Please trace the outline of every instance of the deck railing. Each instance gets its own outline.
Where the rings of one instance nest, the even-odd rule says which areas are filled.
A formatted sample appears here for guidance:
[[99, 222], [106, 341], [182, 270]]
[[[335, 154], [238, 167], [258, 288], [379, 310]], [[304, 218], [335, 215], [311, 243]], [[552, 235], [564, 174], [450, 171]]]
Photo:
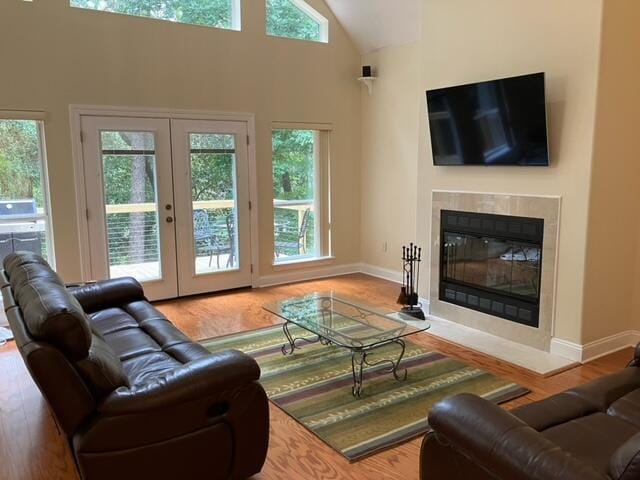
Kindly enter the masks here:
[[[156, 212], [159, 206], [155, 203], [129, 203], [127, 204], [110, 204], [105, 207], [110, 265], [123, 265], [159, 262], [158, 216]], [[274, 224], [287, 235], [293, 235], [300, 230], [300, 226], [306, 210], [314, 211], [314, 200], [274, 200]], [[226, 229], [225, 218], [235, 206], [235, 200], [226, 200], [193, 201], [193, 210], [204, 210], [209, 214], [211, 222], [217, 231], [224, 232]], [[313, 221], [309, 221], [309, 233], [304, 243], [312, 244], [314, 236]]]

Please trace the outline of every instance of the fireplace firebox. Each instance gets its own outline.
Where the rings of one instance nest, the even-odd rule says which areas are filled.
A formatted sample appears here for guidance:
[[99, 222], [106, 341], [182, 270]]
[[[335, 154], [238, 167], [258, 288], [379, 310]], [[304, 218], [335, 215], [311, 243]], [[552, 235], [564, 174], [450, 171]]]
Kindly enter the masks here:
[[538, 328], [539, 322], [540, 290], [544, 225], [543, 219], [442, 210], [441, 215], [441, 242], [439, 299], [443, 301], [461, 306], [525, 325]]

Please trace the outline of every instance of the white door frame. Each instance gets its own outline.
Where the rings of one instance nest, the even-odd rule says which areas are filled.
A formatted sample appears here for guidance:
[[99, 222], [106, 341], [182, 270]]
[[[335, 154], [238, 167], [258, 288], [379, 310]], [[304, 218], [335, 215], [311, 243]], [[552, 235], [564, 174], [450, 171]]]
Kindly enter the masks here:
[[239, 113], [212, 111], [112, 106], [70, 105], [70, 123], [72, 154], [74, 165], [76, 200], [76, 215], [80, 247], [79, 254], [81, 269], [82, 281], [91, 280], [90, 247], [88, 231], [85, 174], [85, 166], [83, 151], [81, 120], [82, 116], [155, 118], [174, 119], [247, 122], [248, 144], [247, 152], [249, 167], [249, 196], [252, 206], [250, 213], [251, 225], [251, 260], [252, 270], [251, 283], [254, 288], [259, 287], [259, 240], [258, 236], [259, 228], [258, 220], [259, 202], [258, 198], [255, 115], [251, 113]]
[[[251, 283], [251, 257], [247, 255], [250, 250], [251, 210], [248, 179], [247, 126], [244, 122], [171, 119], [171, 130], [173, 161], [174, 202], [178, 266], [178, 295], [190, 295], [225, 289], [244, 287]], [[233, 175], [234, 204], [235, 218], [234, 222], [235, 236], [235, 245], [229, 253], [235, 252], [235, 260], [232, 268], [206, 270], [198, 273], [196, 268], [197, 254], [194, 238], [194, 209], [192, 189], [193, 182], [192, 171], [190, 133], [205, 134], [220, 134], [233, 136], [235, 140], [234, 150]]]
[[83, 155], [85, 159], [85, 180], [92, 188], [87, 196], [88, 218], [88, 237], [92, 248], [89, 253], [92, 276], [99, 279], [110, 278], [109, 238], [107, 228], [107, 221], [102, 142], [101, 131], [148, 132], [153, 134], [154, 161], [156, 176], [154, 188], [156, 195], [156, 211], [159, 270], [159, 277], [145, 280], [144, 287], [148, 297], [157, 300], [177, 297], [178, 293], [175, 222], [165, 222], [166, 213], [164, 209], [165, 204], [174, 205], [174, 196], [170, 121], [165, 119], [121, 117], [105, 117], [83, 116], [82, 122], [84, 142]]

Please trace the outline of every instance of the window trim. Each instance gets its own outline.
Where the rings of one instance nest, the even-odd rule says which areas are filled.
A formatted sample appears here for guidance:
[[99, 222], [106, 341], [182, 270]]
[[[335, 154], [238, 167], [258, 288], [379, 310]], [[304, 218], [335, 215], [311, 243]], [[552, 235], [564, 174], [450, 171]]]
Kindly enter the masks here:
[[[319, 43], [329, 43], [329, 20], [304, 0], [289, 0], [293, 5], [319, 24], [319, 40], [312, 40], [301, 38], [270, 34], [267, 30], [267, 35], [272, 37], [281, 38]], [[268, 18], [265, 17], [265, 29], [267, 26]], [[265, 12], [266, 10], [266, 2], [269, 0], [265, 0]]]
[[43, 220], [45, 224], [45, 237], [47, 252], [47, 261], [54, 270], [56, 269], [56, 261], [55, 246], [52, 221], [52, 214], [50, 192], [48, 164], [45, 129], [45, 120], [47, 117], [46, 113], [42, 111], [28, 111], [0, 110], [0, 120], [9, 120], [32, 121], [36, 122], [38, 128], [40, 160], [41, 166], [41, 178], [43, 197], [43, 213], [16, 218], [5, 221], [8, 223], [22, 223], [26, 220], [31, 221], [36, 220]]
[[[314, 166], [316, 173], [314, 185], [315, 193], [314, 197], [315, 227], [317, 242], [315, 254], [312, 256], [279, 261], [275, 256], [275, 231], [273, 227], [273, 221], [275, 214], [273, 189], [271, 193], [272, 226], [271, 231], [272, 246], [271, 250], [272, 268], [276, 271], [303, 268], [314, 265], [324, 265], [332, 263], [335, 258], [332, 251], [331, 201], [330, 166], [330, 134], [333, 128], [332, 124], [295, 122], [271, 122], [271, 135], [273, 139], [273, 130], [313, 130], [315, 135], [314, 148]], [[273, 180], [273, 164], [272, 162], [271, 176]]]
[[217, 29], [227, 31], [242, 31], [242, 9], [241, 0], [231, 0], [231, 25], [229, 28], [220, 26], [186, 22], [142, 15], [138, 15], [95, 8], [90, 8], [73, 5], [71, 0], [67, 0], [69, 7], [77, 10], [117, 15], [155, 21], [167, 22], [175, 24]]

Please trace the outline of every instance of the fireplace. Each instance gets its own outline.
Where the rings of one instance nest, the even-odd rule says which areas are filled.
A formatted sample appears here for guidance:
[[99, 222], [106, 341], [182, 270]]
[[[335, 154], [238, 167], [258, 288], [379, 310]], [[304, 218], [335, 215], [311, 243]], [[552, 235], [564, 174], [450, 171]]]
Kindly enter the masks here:
[[441, 210], [441, 242], [439, 296], [440, 300], [532, 327], [539, 327], [540, 290], [542, 267], [542, 249], [544, 230], [544, 219], [445, 210]]

